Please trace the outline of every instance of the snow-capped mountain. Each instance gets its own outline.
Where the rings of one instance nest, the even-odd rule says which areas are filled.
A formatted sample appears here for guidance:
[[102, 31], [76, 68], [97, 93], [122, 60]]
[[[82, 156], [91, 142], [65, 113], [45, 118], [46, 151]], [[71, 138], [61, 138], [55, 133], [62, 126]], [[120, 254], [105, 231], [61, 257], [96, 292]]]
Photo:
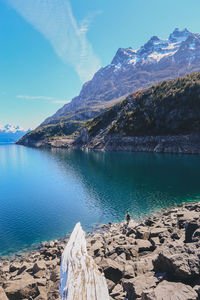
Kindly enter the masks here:
[[196, 34], [192, 33], [186, 29], [182, 31], [177, 28], [170, 34], [168, 39], [164, 39], [154, 36], [145, 44], [137, 50], [130, 48], [120, 48], [117, 52], [110, 64], [102, 68], [94, 75], [93, 79], [83, 85], [82, 89], [78, 97], [76, 97], [69, 103], [65, 105], [51, 117], [47, 118], [42, 125], [50, 123], [58, 123], [62, 117], [66, 120], [85, 120], [90, 118], [99, 113], [98, 106], [106, 103], [107, 106], [113, 104], [113, 100], [131, 93], [139, 89], [142, 89], [164, 80], [169, 80], [196, 71], [200, 71], [200, 34]]
[[144, 45], [138, 50], [134, 50], [131, 48], [120, 48], [112, 61], [111, 66], [113, 65], [117, 70], [126, 66], [130, 64], [135, 67], [140, 65], [147, 64], [152, 64], [160, 62], [163, 59], [171, 59], [175, 64], [175, 58], [176, 60], [178, 55], [175, 56], [176, 52], [178, 54], [184, 50], [188, 50], [189, 58], [191, 59], [187, 60], [191, 62], [196, 59], [195, 58], [197, 54], [195, 50], [200, 46], [200, 34], [193, 34], [186, 29], [181, 32], [177, 27], [172, 34], [170, 34], [169, 38], [165, 40], [158, 37], [154, 36]]
[[4, 126], [0, 125], [0, 143], [3, 142], [15, 142], [25, 135], [27, 133], [31, 131], [29, 130], [24, 130], [22, 127], [9, 124], [7, 124]]

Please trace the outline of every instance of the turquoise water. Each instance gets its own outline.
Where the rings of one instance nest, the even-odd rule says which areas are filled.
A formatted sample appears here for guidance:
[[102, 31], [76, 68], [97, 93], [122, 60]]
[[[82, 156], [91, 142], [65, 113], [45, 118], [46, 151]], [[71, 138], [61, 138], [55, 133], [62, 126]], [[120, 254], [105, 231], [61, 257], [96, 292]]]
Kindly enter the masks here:
[[86, 230], [90, 230], [95, 223], [105, 223], [111, 221], [121, 221], [124, 217], [126, 209], [130, 210], [133, 218], [137, 218], [156, 209], [188, 201], [200, 201], [200, 156], [141, 153], [111, 152], [102, 152], [92, 151], [88, 152], [78, 151], [70, 151], [62, 149], [42, 150], [13, 145], [0, 145], [0, 256], [12, 254], [41, 242], [61, 237], [72, 230], [76, 222], [80, 221]]

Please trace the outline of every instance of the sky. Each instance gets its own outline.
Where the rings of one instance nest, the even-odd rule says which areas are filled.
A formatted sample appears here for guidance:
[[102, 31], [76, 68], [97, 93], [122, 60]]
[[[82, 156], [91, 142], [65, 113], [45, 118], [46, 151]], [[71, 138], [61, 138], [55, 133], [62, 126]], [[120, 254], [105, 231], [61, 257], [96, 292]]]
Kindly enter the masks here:
[[166, 39], [175, 28], [187, 29], [195, 33], [200, 33], [200, 0], [194, 0], [95, 0], [0, 0], [0, 126], [8, 123], [18, 125], [26, 129], [36, 127], [47, 117], [51, 115], [74, 97], [78, 95], [84, 82], [91, 79], [94, 73], [100, 68], [110, 63], [119, 47], [131, 47], [136, 50], [145, 43], [151, 36], [156, 35]]

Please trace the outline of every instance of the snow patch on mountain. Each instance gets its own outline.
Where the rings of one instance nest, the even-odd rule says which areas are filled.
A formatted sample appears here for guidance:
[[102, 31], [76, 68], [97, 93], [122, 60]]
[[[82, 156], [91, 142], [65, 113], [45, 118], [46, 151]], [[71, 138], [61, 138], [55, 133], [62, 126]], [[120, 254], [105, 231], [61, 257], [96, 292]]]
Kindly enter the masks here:
[[180, 49], [180, 48], [184, 46], [190, 50], [196, 50], [196, 46], [200, 44], [200, 34], [194, 34], [185, 29], [181, 31], [177, 28], [170, 35], [168, 39], [162, 39], [156, 36], [154, 36], [145, 44], [137, 50], [130, 48], [119, 48], [114, 58], [110, 64], [115, 67], [116, 71], [126, 67], [128, 65], [132, 65], [135, 67], [139, 65], [159, 62], [160, 60], [174, 56]]
[[4, 126], [0, 125], [0, 131], [2, 131], [10, 133], [10, 132], [15, 133], [19, 131], [24, 132], [26, 132], [26, 130], [21, 127], [17, 125], [17, 126], [9, 124], [7, 124]]
[[15, 142], [17, 141], [23, 136], [27, 133], [30, 132], [30, 128], [29, 130], [26, 130], [21, 127], [17, 125], [5, 124], [7, 125], [0, 125], [0, 142]]

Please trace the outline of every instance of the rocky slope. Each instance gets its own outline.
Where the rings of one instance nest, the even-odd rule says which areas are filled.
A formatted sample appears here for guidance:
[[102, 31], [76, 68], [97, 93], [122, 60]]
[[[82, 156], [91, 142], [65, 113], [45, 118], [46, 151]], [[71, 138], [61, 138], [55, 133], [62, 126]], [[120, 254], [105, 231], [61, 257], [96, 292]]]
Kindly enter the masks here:
[[23, 138], [22, 143], [27, 145], [40, 146], [48, 145], [54, 147], [85, 148], [89, 149], [112, 150], [144, 151], [155, 152], [184, 153], [200, 153], [200, 73], [195, 73], [170, 81], [164, 81], [157, 85], [135, 93], [130, 95], [123, 101], [106, 110], [98, 116], [82, 125], [82, 129], [76, 132], [75, 136], [57, 139], [34, 139], [33, 133], [29, 134]]
[[88, 120], [96, 116], [106, 108], [120, 101], [121, 98], [137, 90], [145, 88], [162, 81], [171, 79], [200, 70], [200, 35], [192, 33], [186, 29], [182, 31], [175, 29], [173, 33], [165, 40], [158, 37], [154, 36], [144, 45], [137, 50], [130, 48], [120, 48], [117, 52], [111, 63], [105, 67], [100, 69], [94, 76], [92, 80], [84, 84], [79, 96], [75, 97], [71, 102], [65, 105], [52, 116], [48, 118], [31, 134], [26, 138], [31, 140], [35, 139], [40, 140], [49, 137], [67, 136], [71, 134], [72, 128], [76, 129], [81, 126], [80, 122]]
[[[111, 299], [122, 300], [126, 299], [131, 300], [159, 300], [163, 299], [168, 300], [196, 300], [200, 299], [200, 249], [199, 245], [200, 239], [200, 203], [194, 204], [185, 204], [178, 207], [173, 207], [156, 213], [142, 221], [137, 223], [131, 220], [128, 226], [124, 223], [102, 225], [101, 229], [87, 235], [87, 245], [89, 253], [92, 256], [102, 272], [104, 272], [107, 282]], [[43, 243], [39, 249], [28, 254], [8, 260], [2, 260], [0, 263], [0, 295], [3, 300], [33, 299], [40, 300], [54, 300], [59, 299], [59, 281], [60, 261], [62, 252], [67, 242], [67, 239], [53, 241], [49, 243]]]

